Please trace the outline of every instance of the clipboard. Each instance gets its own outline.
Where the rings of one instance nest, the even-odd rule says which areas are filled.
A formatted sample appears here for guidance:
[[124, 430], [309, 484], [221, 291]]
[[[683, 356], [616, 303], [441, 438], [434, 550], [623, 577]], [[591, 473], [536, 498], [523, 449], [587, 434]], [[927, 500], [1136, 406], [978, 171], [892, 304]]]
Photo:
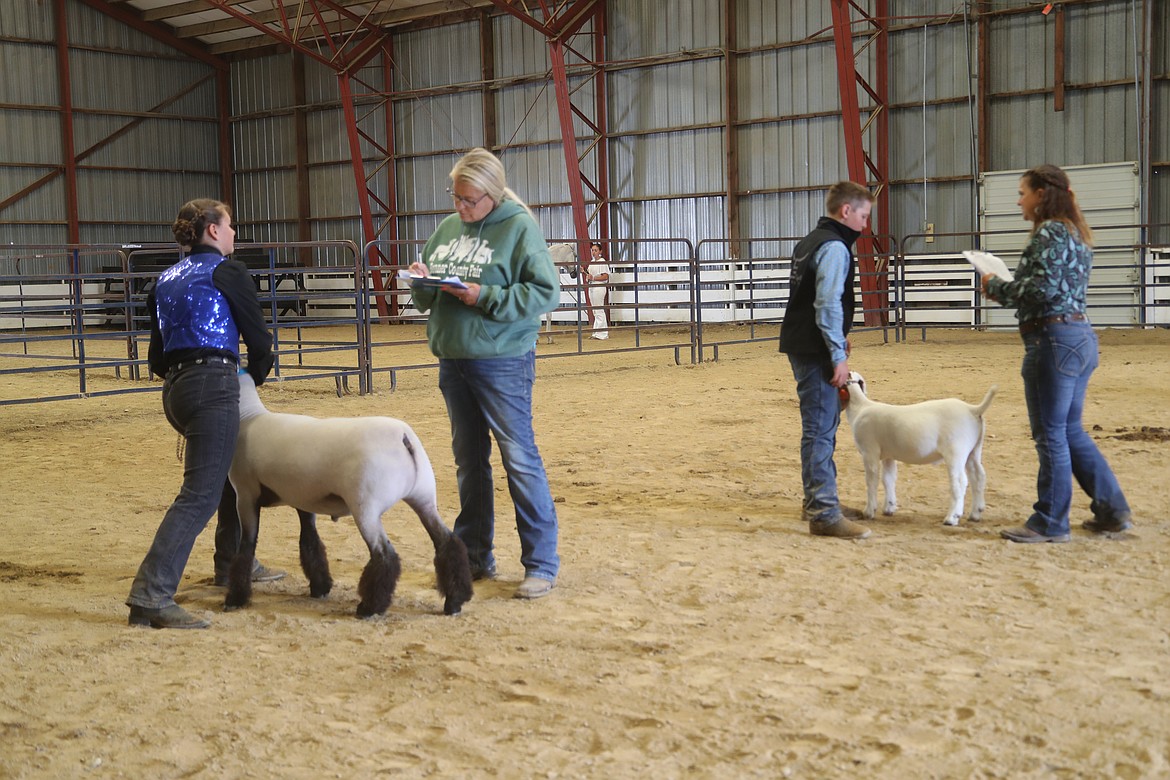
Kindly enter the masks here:
[[407, 281], [411, 286], [415, 286], [431, 288], [438, 288], [451, 287], [461, 289], [466, 289], [467, 285], [456, 276], [445, 277], [427, 276], [421, 276], [415, 275], [404, 269], [399, 271], [397, 275], [399, 279]]
[[1007, 282], [1013, 281], [1014, 277], [1001, 258], [993, 254], [977, 250], [965, 250], [961, 253], [976, 269], [982, 275], [991, 274]]

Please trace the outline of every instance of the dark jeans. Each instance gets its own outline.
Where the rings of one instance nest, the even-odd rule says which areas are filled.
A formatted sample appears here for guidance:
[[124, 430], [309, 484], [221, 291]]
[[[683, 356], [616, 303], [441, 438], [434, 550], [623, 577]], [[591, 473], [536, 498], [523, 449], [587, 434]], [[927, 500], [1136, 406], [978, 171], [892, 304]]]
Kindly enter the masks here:
[[535, 352], [518, 358], [440, 359], [439, 385], [449, 411], [461, 509], [453, 529], [466, 545], [472, 566], [487, 569], [493, 564], [494, 511], [490, 434], [496, 438], [514, 507], [521, 546], [521, 559], [526, 575], [555, 581], [559, 568], [557, 518], [544, 466], [536, 445], [532, 421], [532, 390], [535, 378]]
[[827, 360], [790, 353], [788, 357], [796, 381], [802, 428], [800, 448], [803, 495], [803, 519], [815, 522], [835, 522], [841, 518], [837, 486], [837, 472], [834, 459], [837, 432], [840, 420], [840, 403], [838, 390], [829, 383], [832, 369]]
[[1083, 429], [1082, 415], [1088, 382], [1098, 363], [1098, 338], [1088, 323], [1053, 323], [1023, 336], [1025, 352], [1021, 370], [1031, 431], [1039, 460], [1037, 483], [1038, 498], [1033, 513], [1026, 524], [1031, 530], [1049, 536], [1069, 533], [1073, 478], [1092, 500], [1090, 508], [1094, 516], [1107, 522], [1129, 518], [1130, 509], [1114, 474], [1092, 439]]
[[153, 542], [135, 577], [126, 604], [148, 608], [163, 608], [171, 605], [196, 538], [205, 527], [219, 504], [229, 469], [239, 427], [239, 385], [234, 365], [212, 363], [192, 365], [167, 378], [163, 388], [163, 407], [168, 420], [174, 429], [186, 438], [183, 485], [156, 532]]

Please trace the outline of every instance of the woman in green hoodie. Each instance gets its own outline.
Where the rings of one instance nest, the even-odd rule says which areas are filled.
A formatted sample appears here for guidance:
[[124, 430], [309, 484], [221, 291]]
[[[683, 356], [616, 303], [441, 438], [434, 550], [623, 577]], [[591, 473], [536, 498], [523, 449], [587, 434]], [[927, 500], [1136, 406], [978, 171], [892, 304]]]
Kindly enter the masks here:
[[495, 578], [497, 569], [493, 551], [494, 521], [490, 431], [499, 446], [515, 511], [525, 575], [514, 597], [536, 599], [551, 591], [559, 570], [557, 518], [543, 462], [536, 445], [532, 421], [532, 390], [535, 377], [535, 348], [542, 315], [558, 306], [560, 295], [558, 276], [540, 227], [523, 201], [507, 185], [503, 165], [493, 153], [477, 147], [460, 159], [450, 173], [455, 213], [445, 218], [423, 248], [423, 259], [409, 268], [414, 276], [458, 277], [466, 286], [412, 286], [412, 299], [420, 312], [430, 312], [427, 327], [428, 345], [439, 360], [439, 383], [450, 417], [461, 509], [453, 528], [467, 546], [475, 579]]

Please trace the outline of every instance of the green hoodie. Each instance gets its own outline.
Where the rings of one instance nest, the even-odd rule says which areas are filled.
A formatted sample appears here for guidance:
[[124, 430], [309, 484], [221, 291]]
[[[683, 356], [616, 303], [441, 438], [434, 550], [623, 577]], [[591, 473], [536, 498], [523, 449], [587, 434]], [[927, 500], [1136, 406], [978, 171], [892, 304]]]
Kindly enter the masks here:
[[480, 222], [465, 223], [454, 213], [443, 220], [423, 249], [423, 260], [432, 276], [453, 276], [482, 285], [476, 305], [467, 306], [451, 295], [434, 288], [412, 287], [412, 298], [418, 311], [431, 313], [426, 327], [430, 349], [438, 358], [467, 359], [522, 356], [535, 348], [541, 315], [558, 307], [560, 296], [559, 277], [538, 224], [519, 203], [505, 199]]

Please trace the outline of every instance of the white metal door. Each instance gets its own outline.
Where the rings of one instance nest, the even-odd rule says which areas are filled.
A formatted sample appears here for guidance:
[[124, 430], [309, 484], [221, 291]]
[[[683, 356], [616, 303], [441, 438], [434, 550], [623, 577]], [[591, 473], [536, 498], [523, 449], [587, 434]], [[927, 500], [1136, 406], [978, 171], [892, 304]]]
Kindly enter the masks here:
[[[1131, 162], [1064, 167], [1078, 203], [1094, 235], [1094, 260], [1087, 296], [1090, 317], [1096, 325], [1132, 325], [1138, 321], [1138, 253], [1140, 212], [1139, 207], [1140, 192], [1137, 163]], [[1032, 226], [1023, 220], [1018, 204], [1018, 182], [1024, 170], [986, 172], [980, 176], [980, 229], [985, 232], [1014, 231], [1018, 232], [985, 236], [983, 249], [1003, 257], [1009, 268], [1015, 268]], [[981, 322], [993, 325], [1015, 324], [1015, 312], [988, 300]]]

